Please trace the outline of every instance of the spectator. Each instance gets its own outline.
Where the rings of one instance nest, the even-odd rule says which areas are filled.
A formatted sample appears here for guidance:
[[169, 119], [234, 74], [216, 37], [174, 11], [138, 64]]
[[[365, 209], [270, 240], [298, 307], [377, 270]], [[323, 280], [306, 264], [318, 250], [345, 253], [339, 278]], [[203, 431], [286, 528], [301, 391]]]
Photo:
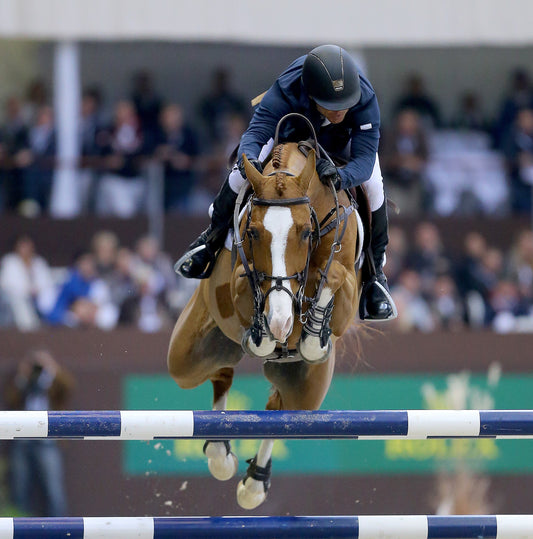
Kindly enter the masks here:
[[96, 233], [91, 240], [91, 249], [95, 259], [96, 270], [99, 278], [108, 284], [113, 280], [118, 249], [119, 249], [119, 241], [117, 236], [112, 232], [104, 230]]
[[29, 331], [37, 329], [40, 324], [40, 318], [52, 307], [55, 300], [56, 293], [51, 272], [47, 262], [35, 253], [35, 246], [31, 237], [25, 235], [17, 238], [12, 252], [7, 254], [2, 258], [0, 266], [0, 289], [9, 306], [16, 327], [23, 331]]
[[388, 194], [400, 208], [401, 212], [407, 215], [418, 214], [422, 208], [422, 204], [425, 180], [424, 174], [429, 152], [426, 134], [417, 112], [411, 109], [403, 109], [397, 114], [394, 127], [391, 131], [385, 134], [382, 149], [384, 171], [389, 182], [387, 188]]
[[119, 314], [118, 323], [126, 325], [134, 323], [134, 315], [132, 311], [138, 303], [139, 299], [139, 292], [136, 281], [133, 276], [133, 253], [127, 248], [121, 246], [116, 253], [114, 269], [109, 280], [109, 286], [112, 303], [118, 308]]
[[236, 114], [231, 114], [226, 121], [224, 138], [213, 146], [209, 155], [203, 156], [202, 161], [201, 175], [190, 198], [190, 202], [187, 209], [189, 213], [199, 215], [205, 215], [220, 188], [221, 181], [227, 176], [232, 153], [238, 148], [239, 142], [247, 126], [243, 116]]
[[507, 273], [510, 280], [518, 285], [520, 293], [529, 303], [533, 305], [533, 231], [529, 230], [524, 230], [518, 237], [517, 241], [513, 245], [509, 254], [508, 261], [508, 266]]
[[429, 332], [434, 330], [436, 326], [433, 314], [425, 298], [424, 298], [420, 276], [417, 272], [411, 269], [406, 269], [401, 274], [396, 285], [390, 289], [398, 310], [398, 318], [388, 323], [394, 328], [402, 332], [412, 331], [415, 330], [425, 332]]
[[0, 130], [0, 178], [3, 178], [5, 199], [0, 202], [0, 208], [2, 203], [9, 208], [16, 208], [22, 199], [22, 183], [21, 172], [19, 168], [14, 165], [13, 157], [23, 148], [26, 143], [27, 137], [27, 128], [24, 122], [20, 100], [16, 96], [12, 96], [7, 99], [5, 106], [4, 122]]
[[456, 285], [450, 274], [445, 274], [440, 276], [436, 277], [430, 301], [430, 307], [434, 315], [435, 320], [440, 328], [453, 331], [456, 331], [463, 328], [464, 320], [463, 305], [458, 293]]
[[401, 273], [405, 267], [407, 252], [407, 237], [405, 231], [398, 226], [391, 226], [389, 230], [389, 242], [387, 252], [388, 252], [386, 266], [389, 283], [392, 285], [396, 284]]
[[531, 83], [530, 77], [526, 70], [517, 67], [511, 74], [509, 80], [509, 88], [501, 103], [500, 112], [495, 127], [495, 145], [500, 148], [504, 144], [520, 110], [526, 108], [533, 108], [533, 86]]
[[48, 322], [53, 325], [64, 325], [70, 327], [96, 327], [102, 329], [114, 329], [118, 318], [118, 308], [111, 303], [110, 291], [105, 282], [98, 278], [94, 256], [90, 253], [83, 253], [76, 258], [75, 265], [69, 273], [67, 280], [62, 286], [55, 304], [52, 310], [47, 316]]
[[230, 88], [230, 74], [228, 70], [224, 68], [218, 68], [213, 72], [212, 79], [211, 88], [209, 92], [200, 102], [200, 114], [207, 129], [209, 141], [212, 145], [224, 140], [226, 122], [229, 117], [235, 115], [239, 115], [247, 118], [249, 115], [249, 110], [244, 99]]
[[97, 143], [97, 133], [103, 128], [102, 107], [102, 97], [98, 88], [89, 88], [83, 92], [81, 103], [81, 113], [79, 130], [81, 162], [80, 163], [81, 169], [79, 175], [79, 190], [80, 208], [86, 211], [93, 207], [94, 202], [95, 170], [98, 166], [99, 162], [98, 154], [99, 150]]
[[399, 97], [395, 107], [395, 113], [405, 109], [409, 109], [417, 111], [422, 121], [427, 128], [432, 128], [441, 127], [441, 120], [439, 107], [436, 102], [427, 92], [422, 77], [418, 74], [414, 73], [407, 77], [404, 94]]
[[491, 130], [489, 123], [481, 107], [480, 96], [473, 91], [469, 91], [459, 96], [458, 109], [454, 118], [451, 123], [452, 127], [456, 129], [468, 131], [479, 131], [489, 133]]
[[7, 172], [9, 168], [9, 159], [10, 155], [8, 151], [7, 144], [4, 138], [2, 131], [0, 129], [0, 212], [3, 211], [6, 203], [5, 200], [5, 191], [8, 186], [8, 177]]
[[521, 295], [518, 287], [515, 283], [505, 280], [501, 280], [496, 283], [494, 287], [490, 290], [489, 298], [489, 302], [491, 317], [490, 322], [493, 329], [500, 333], [505, 333], [517, 330], [517, 322], [519, 318], [527, 317], [533, 313], [531, 307]]
[[485, 321], [486, 325], [493, 319], [495, 314], [491, 307], [491, 294], [498, 284], [504, 277], [504, 255], [502, 251], [490, 246], [482, 256], [479, 271], [479, 280], [486, 310]]
[[35, 123], [30, 126], [27, 135], [27, 139], [23, 149], [15, 157], [16, 164], [22, 169], [23, 199], [20, 208], [21, 213], [28, 217], [33, 217], [48, 209], [52, 185], [56, 150], [56, 139], [53, 110], [50, 106], [44, 105], [37, 110]]
[[158, 123], [162, 105], [162, 100], [155, 89], [152, 75], [147, 71], [143, 70], [135, 74], [133, 78], [133, 88], [131, 96], [131, 100], [133, 103], [140, 122], [141, 129], [145, 138], [151, 141], [155, 137], [158, 129]]
[[144, 140], [133, 103], [128, 101], [120, 101], [115, 107], [115, 117], [113, 126], [98, 133], [97, 138], [97, 143], [100, 153], [103, 157], [103, 173], [100, 179], [96, 203], [97, 212], [101, 215], [113, 215], [125, 218], [131, 217], [140, 211], [144, 204], [146, 188], [146, 183], [141, 171]]
[[421, 288], [424, 294], [430, 295], [434, 287], [434, 282], [437, 275], [445, 274], [450, 271], [451, 263], [444, 251], [439, 231], [435, 225], [426, 221], [420, 223], [416, 228], [414, 234], [414, 243], [407, 257], [406, 265], [419, 273], [421, 280]]
[[165, 107], [161, 114], [161, 124], [156, 141], [155, 155], [162, 161], [164, 168], [164, 202], [166, 210], [182, 211], [187, 209], [190, 194], [196, 182], [195, 161], [199, 151], [197, 137], [192, 128], [185, 123], [184, 112], [182, 107], [176, 104], [170, 104]]
[[22, 114], [25, 124], [29, 126], [35, 123], [40, 109], [49, 103], [49, 92], [45, 82], [40, 78], [36, 78], [30, 82], [26, 90], [26, 95], [22, 109]]
[[[52, 439], [32, 440], [21, 439], [10, 442], [10, 477], [12, 501], [18, 509], [28, 514], [36, 513], [48, 517], [63, 517], [67, 515], [67, 498], [64, 478], [63, 459], [58, 442]], [[34, 411], [43, 410], [59, 410], [64, 408], [73, 387], [73, 380], [70, 374], [60, 367], [48, 351], [40, 350], [33, 352], [19, 363], [16, 373], [9, 379], [5, 389], [5, 401], [10, 409]], [[44, 511], [36, 511], [33, 504], [37, 485], [42, 489], [45, 504]]]
[[464, 302], [464, 309], [465, 321], [472, 327], [480, 328], [484, 326], [486, 318], [486, 309], [485, 302], [486, 290], [483, 283], [482, 276], [482, 260], [484, 255], [487, 250], [487, 243], [484, 237], [480, 234], [476, 232], [470, 232], [465, 237], [462, 257], [458, 263], [456, 269], [456, 282], [458, 287], [458, 291]]
[[531, 206], [533, 179], [533, 108], [528, 108], [520, 110], [516, 117], [513, 128], [509, 132], [504, 144], [504, 149], [508, 164], [510, 177], [511, 203], [513, 211], [520, 213], [531, 212]]
[[176, 289], [176, 278], [170, 258], [160, 250], [159, 244], [155, 238], [146, 236], [139, 239], [131, 266], [131, 274], [136, 284], [139, 294], [131, 299], [128, 306], [130, 321], [135, 323], [142, 331], [151, 332], [158, 331], [169, 324], [169, 295]]

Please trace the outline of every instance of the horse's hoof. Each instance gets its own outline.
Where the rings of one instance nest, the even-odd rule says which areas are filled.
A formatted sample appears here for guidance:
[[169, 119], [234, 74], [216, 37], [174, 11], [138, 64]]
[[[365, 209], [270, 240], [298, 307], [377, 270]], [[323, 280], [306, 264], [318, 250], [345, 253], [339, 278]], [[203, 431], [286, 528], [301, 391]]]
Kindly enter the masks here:
[[239, 505], [244, 509], [250, 510], [256, 508], [265, 500], [270, 487], [271, 465], [271, 459], [269, 459], [265, 467], [258, 466], [257, 463], [257, 456], [247, 461], [249, 465], [244, 478], [239, 483], [237, 489], [237, 500]]
[[319, 364], [325, 362], [329, 357], [331, 353], [332, 347], [331, 339], [328, 339], [328, 343], [325, 350], [319, 347], [318, 338], [312, 338], [317, 341], [317, 346], [311, 346], [309, 342], [311, 339], [311, 336], [298, 342], [296, 346], [299, 354], [306, 363], [311, 364]]
[[258, 481], [248, 477], [246, 480], [241, 480], [238, 485], [237, 490], [237, 502], [243, 509], [250, 510], [254, 509], [260, 505], [265, 501], [267, 493], [265, 491], [264, 485], [262, 481]]
[[229, 442], [225, 441], [218, 442], [208, 441], [204, 446], [204, 453], [208, 458], [208, 467], [212, 476], [218, 480], [223, 481], [231, 479], [236, 473], [238, 469], [238, 460], [235, 454], [231, 450]]
[[251, 338], [251, 333], [249, 328], [244, 333], [241, 341], [241, 345], [245, 353], [249, 355], [254, 357], [258, 357], [262, 358], [268, 356], [274, 352], [276, 345], [276, 341], [266, 338], [268, 337], [263, 337], [260, 345], [256, 346], [253, 342]]

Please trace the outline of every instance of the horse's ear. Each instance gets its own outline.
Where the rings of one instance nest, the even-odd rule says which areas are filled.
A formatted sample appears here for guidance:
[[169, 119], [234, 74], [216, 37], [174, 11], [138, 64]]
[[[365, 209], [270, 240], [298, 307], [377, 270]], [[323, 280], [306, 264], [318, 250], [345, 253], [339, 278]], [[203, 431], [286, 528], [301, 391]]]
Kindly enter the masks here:
[[302, 188], [304, 192], [307, 192], [309, 185], [314, 174], [316, 174], [316, 155], [314, 150], [310, 150], [307, 158], [306, 163], [298, 179]]
[[255, 193], [259, 195], [260, 188], [264, 181], [262, 174], [250, 163], [245, 154], [243, 154], [243, 160], [246, 176], [252, 186]]

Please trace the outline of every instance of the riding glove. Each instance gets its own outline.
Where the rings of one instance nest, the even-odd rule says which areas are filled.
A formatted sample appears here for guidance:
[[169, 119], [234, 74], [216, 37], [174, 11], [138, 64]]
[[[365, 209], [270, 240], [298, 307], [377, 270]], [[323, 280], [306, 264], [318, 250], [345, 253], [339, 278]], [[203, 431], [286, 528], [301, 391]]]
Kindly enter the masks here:
[[336, 167], [327, 159], [323, 158], [319, 158], [316, 164], [316, 168], [320, 181], [327, 186], [329, 186], [330, 179], [333, 182], [335, 189], [339, 189], [341, 185], [341, 178]]
[[[263, 167], [261, 162], [257, 159], [248, 159], [249, 163], [252, 164], [261, 174], [263, 171]], [[238, 162], [238, 167], [241, 174], [244, 179], [248, 179], [247, 178], [244, 165], [244, 159], [241, 159], [239, 163]]]

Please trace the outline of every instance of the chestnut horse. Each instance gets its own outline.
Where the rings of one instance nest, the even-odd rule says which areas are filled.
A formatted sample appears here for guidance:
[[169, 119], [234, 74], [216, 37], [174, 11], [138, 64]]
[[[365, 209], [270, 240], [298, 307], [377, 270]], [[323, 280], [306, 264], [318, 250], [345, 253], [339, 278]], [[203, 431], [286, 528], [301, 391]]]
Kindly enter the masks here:
[[[331, 383], [335, 360], [335, 343], [355, 320], [359, 300], [360, 281], [354, 267], [361, 249], [361, 229], [353, 201], [344, 191], [337, 194], [332, 186], [324, 186], [318, 178], [315, 167], [315, 152], [295, 143], [285, 143], [275, 147], [262, 174], [244, 158], [245, 172], [254, 192], [243, 210], [240, 226], [236, 209], [237, 232], [234, 237], [238, 261], [233, 265], [231, 251], [223, 249], [209, 278], [202, 281], [177, 321], [169, 345], [168, 370], [180, 388], [193, 388], [208, 380], [212, 381], [214, 392], [213, 409], [224, 410], [233, 377], [233, 368], [246, 353], [263, 361], [264, 373], [274, 388], [265, 408], [271, 410], [319, 409]], [[265, 498], [270, 482], [270, 466], [273, 440], [263, 440], [237, 490], [238, 503], [245, 509], [256, 508]], [[229, 441], [207, 441], [204, 447], [211, 473], [220, 480], [230, 479], [237, 471], [237, 459], [231, 451]]]

